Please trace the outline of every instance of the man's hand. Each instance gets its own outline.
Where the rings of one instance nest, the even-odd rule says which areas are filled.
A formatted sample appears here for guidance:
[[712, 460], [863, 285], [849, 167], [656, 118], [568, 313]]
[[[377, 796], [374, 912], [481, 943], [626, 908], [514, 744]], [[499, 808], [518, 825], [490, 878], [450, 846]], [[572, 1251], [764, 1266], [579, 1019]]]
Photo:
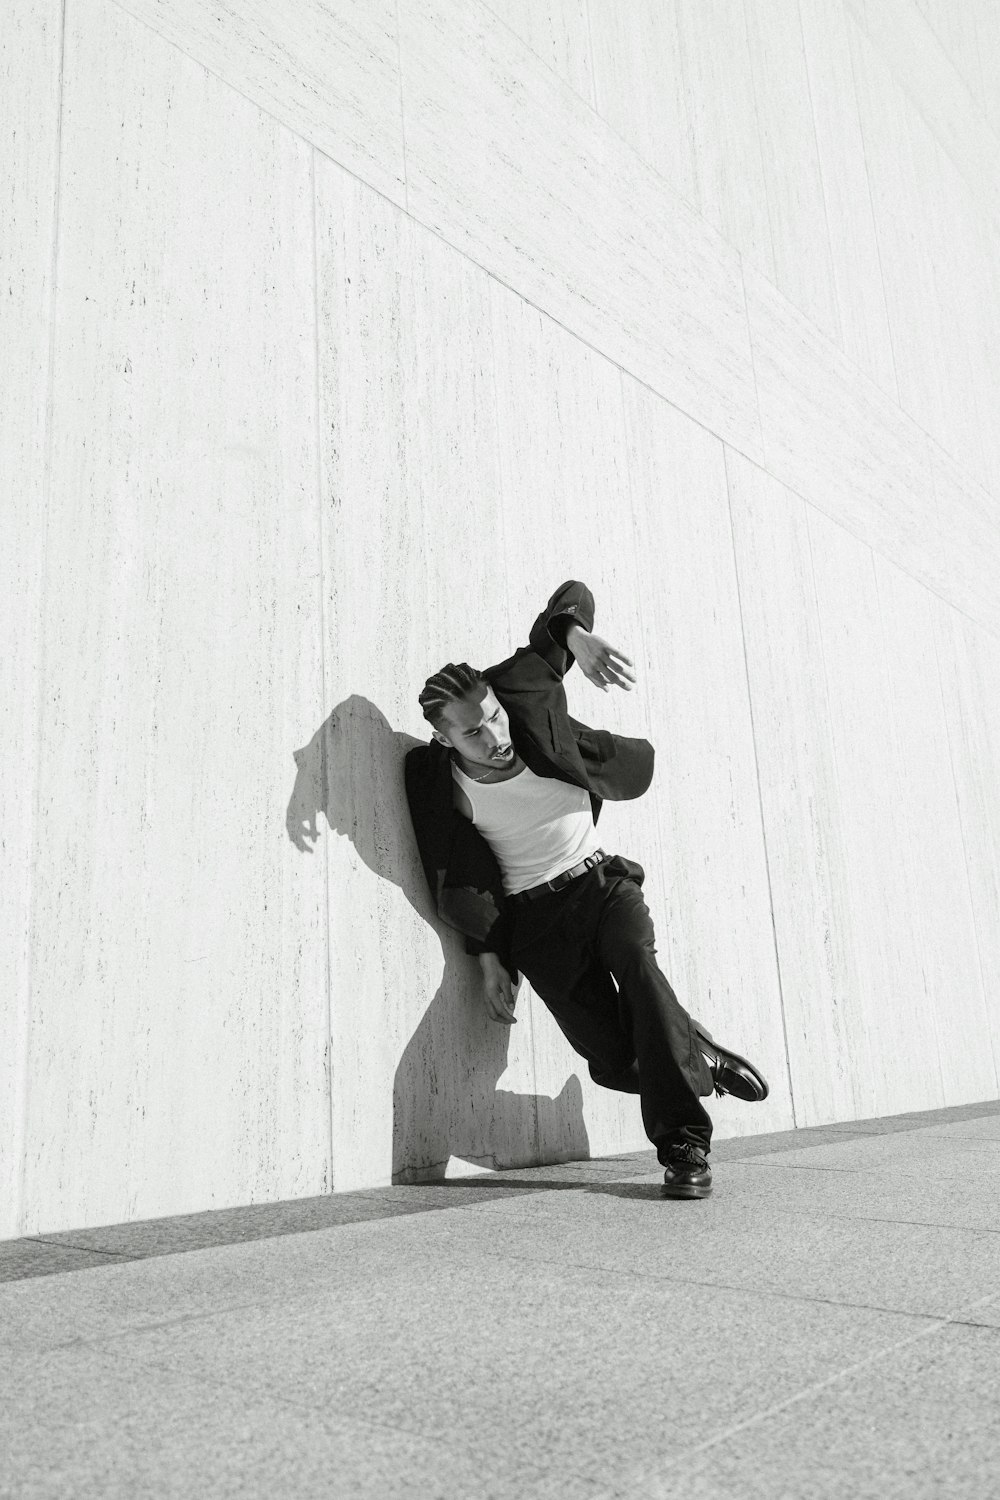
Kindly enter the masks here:
[[610, 685], [616, 685], [629, 691], [636, 680], [635, 674], [629, 670], [634, 663], [618, 649], [594, 634], [588, 632], [576, 622], [572, 622], [566, 630], [566, 643], [587, 679], [606, 693]]
[[488, 951], [478, 955], [484, 983], [484, 994], [487, 1012], [491, 1019], [505, 1025], [517, 1024], [514, 1014], [514, 998], [510, 977], [502, 962], [495, 953]]

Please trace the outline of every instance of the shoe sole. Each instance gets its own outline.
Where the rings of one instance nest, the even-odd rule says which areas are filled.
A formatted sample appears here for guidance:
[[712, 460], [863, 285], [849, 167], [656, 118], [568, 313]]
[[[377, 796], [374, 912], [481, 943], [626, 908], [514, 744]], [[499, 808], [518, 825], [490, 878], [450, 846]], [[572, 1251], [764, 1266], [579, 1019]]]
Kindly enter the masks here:
[[[728, 1049], [719, 1048], [716, 1043], [717, 1050], [745, 1070], [751, 1080], [758, 1086], [757, 1090], [751, 1093], [740, 1093], [733, 1089], [727, 1088], [723, 1091], [745, 1102], [761, 1102], [769, 1096], [769, 1087], [767, 1082], [754, 1066], [746, 1059]], [[742, 1076], [736, 1073], [737, 1078]]]
[[690, 1185], [673, 1185], [663, 1184], [661, 1188], [661, 1195], [668, 1198], [706, 1198], [712, 1193], [712, 1183], [705, 1186]]

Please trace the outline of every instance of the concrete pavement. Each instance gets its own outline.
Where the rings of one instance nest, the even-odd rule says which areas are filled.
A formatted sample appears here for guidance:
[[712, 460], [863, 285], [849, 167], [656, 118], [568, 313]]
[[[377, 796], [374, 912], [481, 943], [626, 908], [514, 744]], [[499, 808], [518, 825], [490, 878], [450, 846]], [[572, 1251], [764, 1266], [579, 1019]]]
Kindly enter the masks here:
[[5, 1242], [0, 1256], [0, 1496], [229, 1496], [614, 1498], [819, 1497], [987, 1497], [1000, 1487], [1000, 1102], [719, 1143], [713, 1155], [716, 1189], [708, 1201], [663, 1201], [652, 1153]]

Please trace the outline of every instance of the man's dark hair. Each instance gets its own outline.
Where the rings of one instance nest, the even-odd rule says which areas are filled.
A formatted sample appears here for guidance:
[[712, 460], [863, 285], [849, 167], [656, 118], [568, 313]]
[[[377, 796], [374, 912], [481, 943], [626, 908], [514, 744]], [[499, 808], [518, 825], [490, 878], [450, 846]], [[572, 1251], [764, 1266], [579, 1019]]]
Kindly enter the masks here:
[[464, 663], [449, 663], [427, 680], [418, 698], [425, 719], [437, 729], [447, 703], [462, 698], [479, 687], [489, 686], [482, 674]]

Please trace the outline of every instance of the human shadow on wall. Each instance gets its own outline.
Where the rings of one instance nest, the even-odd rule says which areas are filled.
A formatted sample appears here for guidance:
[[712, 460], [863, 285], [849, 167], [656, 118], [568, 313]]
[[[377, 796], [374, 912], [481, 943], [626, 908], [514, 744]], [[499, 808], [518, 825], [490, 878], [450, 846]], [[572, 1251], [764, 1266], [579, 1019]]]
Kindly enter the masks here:
[[[441, 982], [404, 1049], [395, 1073], [393, 1093], [392, 1181], [409, 1182], [442, 1178], [451, 1157], [480, 1166], [507, 1167], [590, 1156], [579, 1079], [573, 1074], [555, 1099], [496, 1088], [507, 1066], [511, 1030], [489, 1020], [477, 992], [481, 982], [478, 962], [464, 953], [462, 937], [438, 921], [418, 856], [404, 791], [403, 759], [418, 739], [394, 730], [375, 704], [354, 694], [337, 705], [304, 748], [295, 752], [297, 772], [286, 818], [288, 834], [297, 848], [309, 854], [320, 833], [317, 816], [322, 812], [332, 833], [349, 838], [362, 861], [381, 878], [399, 887], [412, 907], [439, 937], [444, 967]], [[406, 1003], [406, 997], [387, 995], [385, 1016], [372, 1016], [374, 1046], [379, 1025], [391, 1021], [389, 1007]], [[520, 1024], [525, 1025], [526, 1009], [522, 988]], [[387, 931], [386, 943], [402, 937]]]

